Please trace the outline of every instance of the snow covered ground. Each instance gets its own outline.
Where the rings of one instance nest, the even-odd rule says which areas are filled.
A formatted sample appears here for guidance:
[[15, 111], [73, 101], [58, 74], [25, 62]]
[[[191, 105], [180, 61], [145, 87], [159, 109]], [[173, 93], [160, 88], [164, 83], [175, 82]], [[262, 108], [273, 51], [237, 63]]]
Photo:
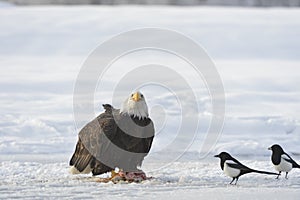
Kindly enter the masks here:
[[[104, 198], [159, 198], [196, 199], [200, 198], [231, 199], [249, 198], [266, 199], [294, 199], [299, 196], [300, 178], [300, 170], [293, 170], [289, 179], [272, 180], [275, 178], [261, 175], [248, 175], [240, 178], [238, 186], [228, 186], [230, 179], [224, 176], [219, 168], [219, 159], [213, 159], [212, 155], [224, 150], [228, 151], [251, 167], [273, 170], [270, 163], [270, 153], [266, 148], [275, 143], [279, 143], [300, 162], [300, 141], [300, 92], [299, 87], [300, 65], [300, 20], [300, 9], [284, 9], [280, 8], [264, 9], [253, 8], [189, 7], [170, 7], [108, 6], [94, 7], [88, 6], [60, 7], [18, 7], [3, 5], [0, 9], [0, 170], [0, 198], [15, 197], [32, 199], [33, 198], [59, 197], [81, 199], [85, 197]], [[89, 176], [71, 176], [68, 172], [68, 162], [77, 139], [72, 107], [73, 97], [73, 87], [82, 64], [91, 51], [104, 41], [121, 32], [143, 27], [159, 27], [178, 31], [192, 38], [204, 47], [215, 63], [224, 84], [226, 99], [226, 117], [223, 132], [213, 151], [207, 158], [200, 159], [198, 151], [201, 147], [209, 123], [211, 108], [209, 97], [205, 91], [198, 101], [202, 121], [200, 129], [183, 158], [178, 161], [171, 151], [164, 154], [162, 146], [172, 135], [172, 126], [154, 140], [153, 152], [145, 162], [143, 169], [155, 179], [139, 184], [118, 185], [97, 183]], [[100, 104], [112, 102], [108, 95], [96, 100], [95, 114], [101, 113]], [[146, 96], [149, 103], [169, 98], [165, 95], [155, 96], [156, 91]], [[162, 106], [173, 106], [177, 103], [160, 101]], [[160, 119], [153, 113], [153, 120], [159, 123]], [[118, 81], [116, 77], [111, 76], [111, 82]], [[167, 166], [166, 160], [175, 161]]]
[[[34, 199], [46, 198], [81, 199], [85, 198], [106, 199], [140, 199], [138, 198], [151, 199], [155, 198], [160, 199], [170, 198], [175, 199], [246, 199], [294, 199], [298, 197], [300, 193], [300, 170], [291, 172], [288, 181], [282, 177], [278, 180], [273, 176], [250, 174], [241, 177], [237, 185], [227, 185], [231, 180], [222, 173], [219, 167], [217, 160], [208, 159], [204, 161], [190, 162], [175, 162], [170, 166], [157, 171], [151, 172], [157, 163], [153, 162], [144, 168], [148, 175], [154, 177], [153, 179], [140, 183], [123, 184], [103, 183], [96, 182], [97, 178], [85, 175], [74, 176], [69, 174], [66, 162], [40, 163], [42, 162], [19, 162], [7, 161], [1, 162], [1, 182], [0, 186], [1, 196], [2, 199], [11, 198]], [[255, 168], [272, 170], [268, 161], [258, 160], [260, 161], [244, 160], [244, 163]]]

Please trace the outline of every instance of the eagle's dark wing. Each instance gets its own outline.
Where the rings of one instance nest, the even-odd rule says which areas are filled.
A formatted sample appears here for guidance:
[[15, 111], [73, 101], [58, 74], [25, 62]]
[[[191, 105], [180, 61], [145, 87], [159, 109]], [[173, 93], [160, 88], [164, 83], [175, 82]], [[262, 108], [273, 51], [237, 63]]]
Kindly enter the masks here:
[[[105, 106], [106, 111], [89, 123], [80, 131], [78, 143], [77, 143], [75, 152], [70, 161], [70, 165], [73, 166], [81, 172], [89, 165], [94, 175], [105, 173], [117, 167], [118, 167], [126, 171], [136, 170], [137, 166], [141, 166], [143, 160], [150, 150], [154, 135], [154, 127], [151, 119], [140, 119], [132, 118], [129, 116], [119, 114], [120, 111], [106, 105]], [[127, 124], [133, 124], [128, 122], [132, 120], [137, 124], [133, 126]], [[122, 127], [126, 129], [125, 133], [120, 127]], [[129, 135], [133, 133], [136, 137]]]
[[126, 171], [132, 171], [136, 170], [139, 165], [140, 167], [145, 157], [150, 150], [152, 143], [154, 135], [154, 127], [152, 122], [150, 118], [144, 119], [133, 118], [127, 115], [119, 115], [116, 119], [118, 124], [117, 137], [111, 139], [112, 143], [118, 148], [116, 153], [112, 153], [111, 160], [115, 162], [116, 160], [116, 166]]
[[75, 151], [69, 163], [70, 166], [74, 166], [79, 172], [83, 172], [84, 170], [88, 165], [91, 162], [92, 156], [89, 152], [85, 147], [81, 141], [81, 139], [79, 138], [77, 143]]
[[146, 135], [151, 135], [151, 136], [144, 139], [144, 145], [143, 152], [147, 153], [148, 154], [151, 148], [154, 137], [155, 131], [153, 121], [152, 123], [151, 119], [149, 119], [149, 123], [145, 129], [145, 132], [147, 132]]
[[[153, 123], [150, 118], [140, 120], [136, 118], [131, 118], [126, 116], [121, 118], [119, 121], [119, 125], [123, 127], [119, 136], [118, 140], [114, 140], [118, 146], [124, 149], [125, 150], [136, 153], [144, 153], [146, 156], [148, 152], [149, 152], [152, 145], [153, 140], [154, 136], [154, 127]], [[133, 126], [128, 125], [131, 124], [126, 120], [134, 121]]]
[[[70, 161], [70, 165], [75, 167], [78, 171], [82, 172], [89, 164], [92, 170], [95, 168], [95, 164], [99, 167], [107, 168], [107, 166], [98, 166], [102, 163], [97, 162], [97, 158], [99, 153], [105, 154], [110, 145], [109, 140], [104, 138], [105, 137], [104, 132], [107, 132], [110, 138], [115, 138], [117, 131], [117, 127], [112, 117], [111, 113], [104, 112], [95, 119], [86, 125], [79, 133], [79, 137], [77, 145], [74, 153]], [[104, 170], [109, 172], [110, 169]]]
[[145, 153], [145, 157], [148, 154], [151, 148], [155, 132], [153, 123], [151, 119], [149, 118], [147, 119], [146, 119], [142, 122], [144, 126], [143, 133], [141, 134], [143, 134], [145, 138], [143, 138], [143, 145], [141, 151], [141, 152]]

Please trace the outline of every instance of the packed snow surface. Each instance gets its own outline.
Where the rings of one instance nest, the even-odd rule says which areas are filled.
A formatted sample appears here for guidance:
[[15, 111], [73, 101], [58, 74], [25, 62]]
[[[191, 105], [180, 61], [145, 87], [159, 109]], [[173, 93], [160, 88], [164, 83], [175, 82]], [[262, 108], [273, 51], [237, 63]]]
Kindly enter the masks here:
[[[1, 162], [1, 185], [0, 183], [1, 198], [11, 198], [34, 199], [46, 198], [81, 199], [85, 198], [108, 199], [112, 198], [121, 199], [135, 199], [140, 198], [151, 199], [155, 198], [162, 199], [166, 198], [179, 199], [198, 199], [202, 198], [219, 199], [279, 199], [283, 198], [288, 199], [296, 199], [300, 194], [300, 170], [293, 170], [290, 174], [287, 180], [283, 176], [277, 181], [274, 176], [251, 174], [243, 175], [236, 185], [229, 185], [231, 178], [225, 176], [219, 166], [219, 160], [208, 159], [208, 160], [196, 162], [175, 162], [171, 165], [162, 169], [151, 172], [151, 169], [155, 168], [156, 163], [154, 162], [150, 165], [143, 167], [148, 176], [152, 176], [152, 179], [139, 183], [101, 183], [97, 182], [97, 178], [90, 175], [72, 175], [68, 173], [69, 168], [66, 162], [43, 163], [39, 162], [25, 162], [7, 161]], [[246, 165], [259, 169], [273, 170], [269, 161], [260, 160], [254, 162], [250, 159], [241, 158]]]

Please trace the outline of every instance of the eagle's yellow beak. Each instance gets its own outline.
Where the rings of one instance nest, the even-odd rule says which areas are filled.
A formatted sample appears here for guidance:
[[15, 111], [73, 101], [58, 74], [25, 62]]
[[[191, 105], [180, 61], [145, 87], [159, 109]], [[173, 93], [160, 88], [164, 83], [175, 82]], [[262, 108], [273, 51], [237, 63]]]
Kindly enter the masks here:
[[138, 101], [140, 100], [140, 96], [138, 92], [137, 92], [133, 94], [132, 99], [137, 102]]

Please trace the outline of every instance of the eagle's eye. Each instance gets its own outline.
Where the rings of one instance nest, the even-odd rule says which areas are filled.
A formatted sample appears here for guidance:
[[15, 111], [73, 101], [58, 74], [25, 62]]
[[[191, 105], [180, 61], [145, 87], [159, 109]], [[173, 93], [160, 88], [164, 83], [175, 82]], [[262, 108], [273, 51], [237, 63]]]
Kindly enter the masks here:
[[144, 97], [142, 93], [141, 96], [142, 99]]
[[131, 94], [131, 96], [132, 98], [134, 94]]

